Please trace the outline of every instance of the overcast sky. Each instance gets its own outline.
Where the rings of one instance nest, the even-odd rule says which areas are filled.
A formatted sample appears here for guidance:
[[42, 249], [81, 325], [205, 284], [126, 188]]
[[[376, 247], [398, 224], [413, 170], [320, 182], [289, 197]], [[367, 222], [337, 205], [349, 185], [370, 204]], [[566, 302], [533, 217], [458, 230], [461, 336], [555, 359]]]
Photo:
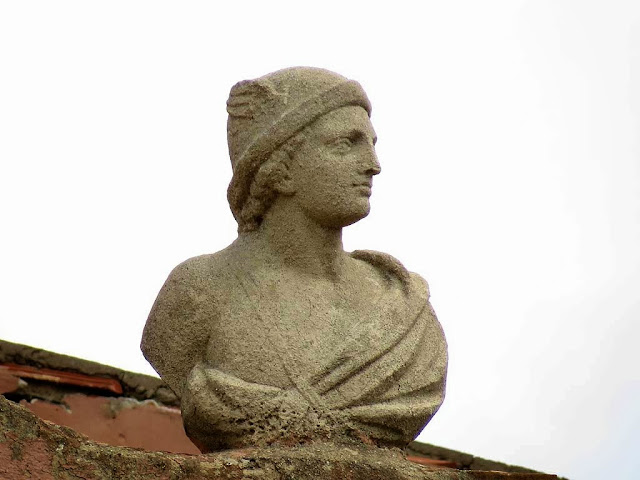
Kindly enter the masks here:
[[226, 144], [226, 100], [232, 84], [290, 65], [324, 66], [361, 82], [372, 102], [382, 174], [375, 178], [371, 216], [344, 231], [345, 249], [375, 249], [390, 253], [430, 282], [433, 303], [449, 342], [450, 365], [446, 402], [419, 440], [578, 479], [634, 479], [640, 467], [640, 348], [640, 2], [608, 0], [321, 2], [181, 2], [111, 1], [4, 2], [0, 4], [0, 337], [152, 375], [137, 346], [147, 314], [169, 271], [185, 258], [222, 249], [235, 238], [236, 226], [225, 199], [231, 171]]

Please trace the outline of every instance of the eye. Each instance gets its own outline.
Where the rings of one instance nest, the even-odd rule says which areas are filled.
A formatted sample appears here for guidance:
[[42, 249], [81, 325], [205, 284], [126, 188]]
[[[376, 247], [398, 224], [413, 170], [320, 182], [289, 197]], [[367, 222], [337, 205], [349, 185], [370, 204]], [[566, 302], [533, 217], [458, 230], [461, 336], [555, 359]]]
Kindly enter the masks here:
[[344, 137], [337, 140], [332, 143], [332, 148], [335, 152], [340, 153], [345, 153], [349, 152], [353, 145], [353, 141], [348, 138]]

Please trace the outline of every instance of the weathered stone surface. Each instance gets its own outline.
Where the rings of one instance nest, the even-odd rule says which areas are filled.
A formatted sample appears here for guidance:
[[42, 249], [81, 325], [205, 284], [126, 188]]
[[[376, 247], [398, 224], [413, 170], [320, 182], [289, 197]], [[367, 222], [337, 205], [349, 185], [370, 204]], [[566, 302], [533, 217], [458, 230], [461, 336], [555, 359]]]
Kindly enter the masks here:
[[92, 442], [70, 429], [42, 421], [22, 407], [0, 396], [0, 476], [3, 480], [42, 479], [148, 480], [226, 479], [230, 480], [256, 478], [264, 480], [297, 479], [406, 480], [472, 480], [476, 479], [539, 480], [557, 478], [553, 475], [535, 474], [514, 474], [498, 472], [460, 471], [449, 469], [435, 469], [413, 464], [405, 460], [399, 450], [361, 446], [341, 447], [324, 443], [292, 448], [250, 448], [196, 456], [143, 451], [130, 448], [109, 446]]
[[381, 171], [375, 151], [376, 134], [369, 119], [371, 106], [360, 84], [325, 70], [301, 67], [283, 70], [233, 86], [228, 103], [228, 139], [233, 175], [227, 196], [239, 227], [238, 240], [220, 252], [189, 259], [173, 270], [158, 296], [145, 327], [142, 343], [144, 355], [180, 398], [187, 433], [203, 451], [277, 444], [297, 444], [321, 439], [333, 442], [349, 442], [402, 447], [414, 438], [437, 411], [443, 400], [447, 358], [445, 338], [429, 302], [429, 289], [424, 279], [407, 271], [396, 259], [383, 253], [367, 251], [344, 252], [341, 230], [369, 214], [372, 178]]
[[[198, 453], [196, 449], [186, 436], [182, 427], [179, 408], [162, 406], [162, 399], [152, 394], [164, 389], [158, 389], [152, 378], [141, 375], [135, 376], [116, 369], [23, 345], [11, 344], [0, 340], [0, 363], [8, 359], [12, 363], [19, 359], [29, 366], [50, 370], [54, 365], [65, 372], [70, 365], [90, 364], [93, 372], [110, 370], [109, 378], [141, 378], [146, 381], [139, 384], [129, 384], [127, 388], [143, 398], [152, 398], [154, 401], [108, 396], [112, 392], [98, 389], [94, 390], [72, 385], [68, 386], [57, 382], [41, 381], [31, 378], [21, 379], [19, 371], [13, 370], [6, 380], [7, 390], [12, 400], [28, 408], [42, 419], [70, 427], [94, 441], [138, 448], [176, 453]], [[540, 473], [531, 470], [477, 457], [469, 454], [417, 442], [413, 442], [406, 448], [407, 460], [430, 466], [439, 465], [461, 470], [479, 470], [524, 473]], [[21, 352], [19, 356], [3, 357], [2, 352]], [[151, 392], [143, 390], [149, 382], [154, 386]], [[37, 364], [31, 354], [35, 352], [39, 352]], [[3, 376], [7, 371], [0, 368], [0, 384]], [[87, 374], [81, 367], [76, 373]], [[32, 455], [31, 451], [27, 449], [23, 454]], [[158, 415], [166, 418], [158, 420]]]
[[408, 459], [418, 462], [424, 461], [421, 458], [426, 458], [432, 463], [439, 460], [444, 464], [450, 465], [458, 469], [467, 470], [499, 471], [513, 473], [522, 473], [539, 474], [540, 472], [520, 466], [511, 465], [493, 460], [490, 460], [469, 454], [433, 445], [419, 442], [412, 442], [405, 450]]

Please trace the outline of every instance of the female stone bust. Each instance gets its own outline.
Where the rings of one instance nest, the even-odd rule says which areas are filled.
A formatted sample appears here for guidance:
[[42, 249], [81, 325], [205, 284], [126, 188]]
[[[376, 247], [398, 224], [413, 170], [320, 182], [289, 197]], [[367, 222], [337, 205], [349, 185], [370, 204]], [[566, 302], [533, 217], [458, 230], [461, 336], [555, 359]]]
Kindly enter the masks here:
[[372, 178], [381, 171], [375, 151], [376, 136], [369, 119], [371, 106], [360, 84], [323, 69], [296, 67], [234, 85], [228, 101], [228, 139], [233, 175], [227, 196], [240, 229], [237, 240], [220, 252], [187, 260], [172, 271], [153, 306], [143, 334], [142, 347], [145, 356], [180, 398], [186, 431], [203, 452], [227, 448], [328, 439], [335, 442], [360, 441], [386, 446], [403, 446], [414, 438], [435, 413], [443, 401], [447, 359], [445, 337], [430, 305], [427, 283], [387, 254], [368, 251], [344, 252], [341, 239], [342, 229], [368, 215]]

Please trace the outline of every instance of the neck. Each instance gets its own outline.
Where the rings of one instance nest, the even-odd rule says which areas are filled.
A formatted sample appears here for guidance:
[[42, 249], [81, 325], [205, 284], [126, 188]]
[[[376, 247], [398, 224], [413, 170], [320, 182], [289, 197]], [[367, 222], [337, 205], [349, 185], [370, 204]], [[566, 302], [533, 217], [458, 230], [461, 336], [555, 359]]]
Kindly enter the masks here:
[[244, 242], [258, 243], [255, 248], [270, 260], [309, 275], [318, 275], [334, 279], [338, 277], [342, 271], [345, 255], [342, 243], [342, 228], [330, 228], [322, 226], [310, 219], [304, 212], [294, 208], [281, 208], [277, 201], [265, 216], [261, 225], [257, 231], [242, 235], [240, 240]]

